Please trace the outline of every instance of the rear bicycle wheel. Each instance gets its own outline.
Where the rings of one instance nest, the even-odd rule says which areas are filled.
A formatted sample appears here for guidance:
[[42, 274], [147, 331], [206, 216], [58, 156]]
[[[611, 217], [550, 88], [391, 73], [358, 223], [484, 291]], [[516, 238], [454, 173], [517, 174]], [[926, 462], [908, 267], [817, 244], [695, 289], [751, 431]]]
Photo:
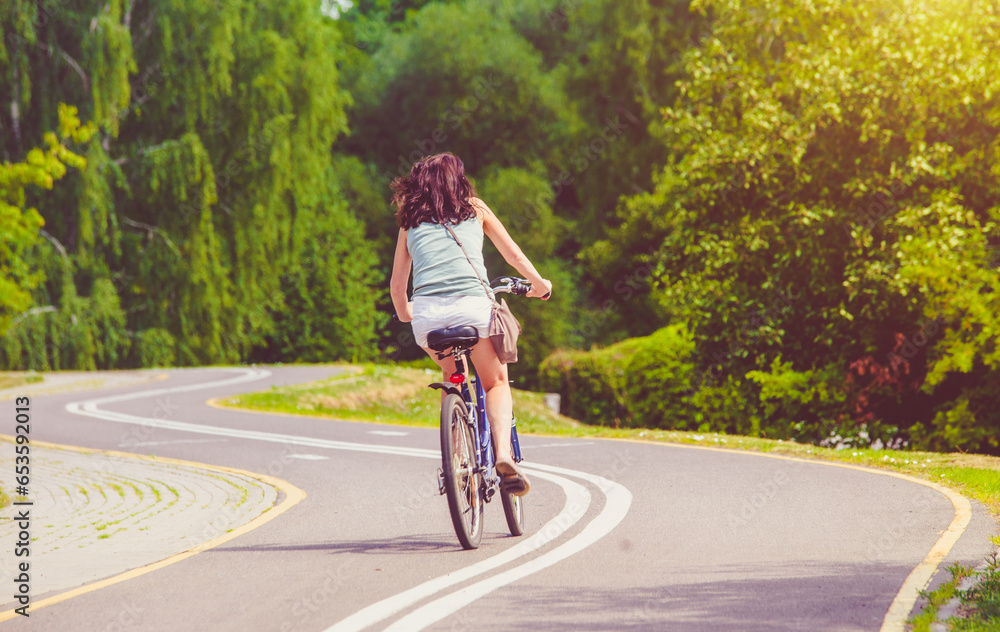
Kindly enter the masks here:
[[459, 541], [466, 550], [478, 548], [483, 532], [483, 514], [484, 502], [481, 473], [476, 473], [475, 443], [466, 405], [459, 396], [449, 392], [444, 398], [441, 411], [441, 440], [443, 477], [452, 521]]

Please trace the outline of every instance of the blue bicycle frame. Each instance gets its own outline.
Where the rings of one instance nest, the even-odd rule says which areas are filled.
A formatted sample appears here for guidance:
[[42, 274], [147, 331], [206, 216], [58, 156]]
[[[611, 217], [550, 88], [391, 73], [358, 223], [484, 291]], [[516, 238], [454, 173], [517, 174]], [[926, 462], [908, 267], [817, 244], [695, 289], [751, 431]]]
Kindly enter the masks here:
[[[489, 426], [489, 422], [485, 407], [485, 392], [477, 377], [473, 377], [472, 381], [475, 386], [475, 402], [472, 398], [467, 382], [462, 382], [461, 387], [462, 396], [466, 403], [469, 410], [474, 411], [475, 419], [477, 459], [478, 465], [483, 472], [489, 472], [495, 467], [495, 459], [492, 447], [492, 433]], [[516, 420], [512, 420], [511, 433], [512, 451], [515, 462], [521, 462], [522, 460], [516, 429]]]
[[[486, 396], [478, 377], [470, 377], [475, 389], [475, 399], [473, 399], [468, 380], [462, 380], [456, 389], [454, 384], [439, 383], [431, 384], [430, 387], [453, 392], [457, 389], [470, 414], [474, 430], [475, 448], [477, 460], [477, 471], [483, 473], [486, 484], [485, 498], [488, 502], [495, 491], [495, 486], [499, 481], [499, 477], [489, 476], [495, 466], [495, 458], [492, 446], [492, 435], [485, 406]], [[515, 462], [521, 462], [522, 458], [516, 428], [516, 419], [512, 419], [511, 432], [512, 454]], [[469, 351], [465, 349], [454, 354], [456, 365], [456, 375], [464, 375], [466, 366], [469, 361]]]

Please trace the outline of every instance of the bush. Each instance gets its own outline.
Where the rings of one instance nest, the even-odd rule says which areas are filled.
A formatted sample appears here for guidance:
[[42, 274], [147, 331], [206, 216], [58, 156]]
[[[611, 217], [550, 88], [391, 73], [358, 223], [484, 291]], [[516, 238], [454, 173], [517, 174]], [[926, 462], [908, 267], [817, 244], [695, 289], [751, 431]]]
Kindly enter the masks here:
[[702, 381], [690, 398], [692, 421], [689, 426], [677, 425], [676, 429], [688, 429], [703, 432], [718, 432], [756, 437], [762, 436], [761, 422], [758, 399], [748, 392], [748, 382], [728, 374], [721, 378], [711, 381]]
[[687, 405], [694, 368], [690, 361], [694, 348], [694, 341], [683, 325], [671, 325], [647, 337], [630, 339], [605, 348], [589, 351], [557, 351], [544, 360], [539, 371], [542, 389], [559, 392], [562, 398], [562, 413], [589, 424], [610, 426], [685, 427], [693, 422], [694, 416]]
[[561, 413], [589, 424], [619, 427], [628, 414], [624, 404], [624, 389], [621, 383], [624, 371], [620, 364], [621, 360], [619, 344], [609, 348], [590, 351], [556, 351], [543, 361], [539, 369], [540, 384], [543, 390], [559, 392], [561, 396]]
[[659, 330], [647, 337], [636, 339], [633, 353], [625, 365], [625, 378], [629, 424], [645, 427], [691, 429], [697, 428], [694, 413], [690, 404], [694, 367], [690, 360], [696, 347], [692, 336], [682, 325], [673, 325]]
[[110, 279], [99, 279], [90, 284], [90, 296], [78, 296], [69, 271], [61, 270], [62, 279], [56, 278], [61, 294], [55, 296], [57, 305], [45, 305], [50, 299], [46, 294], [40, 306], [22, 314], [0, 340], [0, 370], [89, 370], [114, 368], [129, 351], [130, 343], [125, 327], [125, 315]]
[[1000, 371], [987, 371], [983, 366], [976, 366], [978, 383], [966, 385], [958, 398], [937, 407], [935, 417], [928, 423], [917, 423], [909, 430], [915, 449], [939, 451], [971, 451], [996, 455], [1000, 453], [1000, 410], [997, 405], [997, 394], [1000, 390]]
[[764, 417], [764, 426], [771, 435], [809, 442], [822, 442], [832, 435], [843, 434], [842, 424], [830, 421], [837, 419], [844, 407], [847, 396], [842, 376], [844, 372], [835, 366], [799, 371], [794, 370], [791, 362], [782, 362], [780, 355], [773, 359], [769, 372], [753, 370], [746, 374], [747, 378], [760, 385], [760, 398]]

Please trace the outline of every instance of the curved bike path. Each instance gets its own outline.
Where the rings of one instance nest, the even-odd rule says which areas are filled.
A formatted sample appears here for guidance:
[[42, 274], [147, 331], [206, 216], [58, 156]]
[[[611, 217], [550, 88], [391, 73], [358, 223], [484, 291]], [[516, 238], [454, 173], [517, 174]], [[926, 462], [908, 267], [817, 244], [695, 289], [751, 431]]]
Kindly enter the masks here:
[[[811, 462], [781, 461], [750, 453], [720, 453], [677, 446], [525, 437], [524, 448], [530, 462], [597, 478], [574, 480], [593, 501], [572, 509], [570, 489], [553, 479], [539, 481], [527, 499], [528, 537], [543, 532], [554, 520], [562, 531], [538, 549], [414, 601], [370, 628], [453, 629], [475, 620], [483, 629], [877, 630], [908, 575], [923, 561], [955, 518], [950, 500], [935, 490], [890, 477]], [[81, 395], [39, 398], [36, 414], [44, 438], [62, 443], [151, 453], [279, 476], [305, 490], [309, 497], [280, 518], [225, 545], [149, 574], [38, 611], [34, 629], [102, 629], [121, 624], [124, 612], [136, 613], [137, 629], [323, 630], [436, 579], [465, 573], [527, 540], [505, 537], [500, 509], [487, 506], [487, 534], [479, 551], [460, 552], [434, 478], [437, 431], [217, 410], [204, 405], [206, 399], [318, 379], [336, 373], [333, 367], [288, 367], [256, 380], [206, 390], [193, 387], [246, 374], [253, 369], [170, 370], [167, 382], [144, 387], [159, 394], [100, 405], [101, 412], [172, 423], [153, 425], [69, 414], [64, 406]], [[974, 504], [969, 525], [944, 561], [979, 562], [996, 524]], [[610, 484], [625, 489], [632, 499], [619, 523], [600, 518], [616, 511]], [[589, 540], [587, 547], [547, 564], [553, 552]], [[261, 435], [278, 435], [281, 440], [263, 442]]]

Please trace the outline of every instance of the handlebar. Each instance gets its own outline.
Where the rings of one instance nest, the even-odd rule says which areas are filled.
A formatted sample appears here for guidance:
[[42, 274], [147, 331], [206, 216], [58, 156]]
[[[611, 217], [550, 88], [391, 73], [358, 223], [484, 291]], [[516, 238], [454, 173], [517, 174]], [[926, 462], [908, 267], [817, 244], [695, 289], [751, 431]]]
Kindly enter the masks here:
[[[525, 279], [506, 276], [500, 276], [490, 282], [491, 288], [495, 293], [512, 293], [520, 296], [524, 296], [531, 290], [532, 286], [531, 282]], [[543, 300], [549, 297], [549, 293], [541, 297]]]
[[[510, 293], [521, 296], [525, 296], [532, 288], [532, 284], [529, 280], [514, 277], [502, 276], [491, 280], [490, 285], [492, 290], [496, 293]], [[393, 313], [392, 318], [392, 323], [399, 323], [398, 314]], [[539, 298], [546, 299], [550, 296], [550, 292]]]

